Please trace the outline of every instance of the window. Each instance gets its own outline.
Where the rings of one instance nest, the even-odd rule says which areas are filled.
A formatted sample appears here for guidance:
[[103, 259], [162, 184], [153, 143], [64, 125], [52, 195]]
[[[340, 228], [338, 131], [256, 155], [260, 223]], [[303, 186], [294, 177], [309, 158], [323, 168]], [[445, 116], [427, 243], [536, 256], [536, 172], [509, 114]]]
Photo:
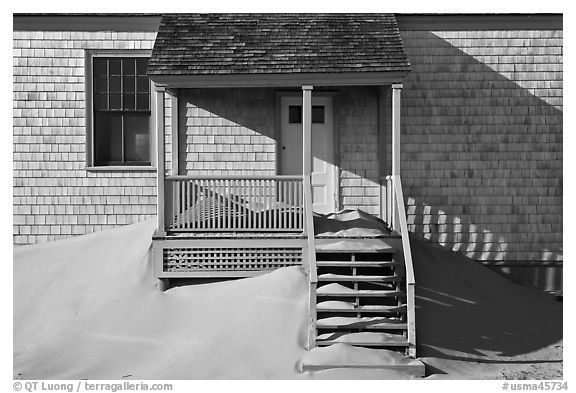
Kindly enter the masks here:
[[146, 74], [148, 62], [148, 57], [107, 57], [93, 56], [92, 61], [92, 109], [93, 113], [92, 154], [94, 166], [151, 166], [151, 161], [151, 106], [150, 81]]
[[[290, 105], [288, 109], [289, 110], [288, 115], [288, 122], [291, 124], [297, 124], [302, 123], [302, 105]], [[312, 123], [317, 124], [321, 124], [325, 123], [325, 110], [324, 106], [318, 106], [314, 105], [312, 108]]]

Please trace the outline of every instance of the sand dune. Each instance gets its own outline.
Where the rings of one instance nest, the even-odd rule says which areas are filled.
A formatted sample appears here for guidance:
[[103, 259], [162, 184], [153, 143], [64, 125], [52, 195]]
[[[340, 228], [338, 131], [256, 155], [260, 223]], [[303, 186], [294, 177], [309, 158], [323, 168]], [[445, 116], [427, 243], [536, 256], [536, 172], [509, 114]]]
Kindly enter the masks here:
[[[338, 369], [299, 373], [296, 368], [303, 359], [364, 359], [373, 362], [380, 358], [394, 358], [394, 354], [376, 353], [343, 345], [330, 348], [318, 348], [311, 352], [304, 350], [307, 279], [298, 267], [286, 268], [254, 278], [221, 283], [176, 287], [162, 293], [154, 287], [148, 250], [154, 228], [153, 222], [147, 222], [43, 245], [15, 248], [14, 256], [14, 378], [23, 379], [333, 379], [398, 379], [411, 378], [406, 374], [391, 371]], [[515, 285], [472, 261], [418, 241], [413, 242], [417, 284], [417, 318], [419, 354], [430, 366], [431, 378], [478, 378], [517, 377], [534, 364], [544, 370], [552, 369], [552, 377], [561, 372], [562, 306], [540, 292]]]

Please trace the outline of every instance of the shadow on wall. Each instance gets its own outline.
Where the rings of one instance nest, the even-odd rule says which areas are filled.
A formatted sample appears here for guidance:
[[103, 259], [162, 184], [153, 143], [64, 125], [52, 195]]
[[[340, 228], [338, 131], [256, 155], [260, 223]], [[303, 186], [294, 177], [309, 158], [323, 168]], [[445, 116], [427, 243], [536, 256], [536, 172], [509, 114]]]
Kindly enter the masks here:
[[[562, 261], [562, 115], [561, 38], [559, 55], [557, 48], [520, 46], [518, 41], [507, 44], [504, 39], [447, 38], [425, 31], [404, 32], [404, 40], [413, 70], [405, 80], [402, 105], [402, 177], [407, 206], [409, 230], [445, 247], [474, 259], [494, 263], [506, 261], [512, 264], [546, 263], [553, 264]], [[541, 278], [536, 268], [535, 277], [521, 279], [561, 287], [561, 269], [545, 269], [552, 277]], [[548, 43], [559, 42], [551, 38]], [[529, 43], [537, 40], [519, 41]], [[480, 48], [484, 44], [493, 46]]]
[[252, 172], [272, 174], [275, 170], [275, 97], [273, 89], [252, 89], [191, 89], [181, 90], [179, 97], [179, 174], [244, 174]]
[[[231, 88], [227, 89], [191, 89], [181, 90], [179, 96], [179, 174], [205, 173], [220, 174], [275, 174], [277, 167], [277, 147], [280, 132], [277, 128], [276, 88]], [[340, 207], [360, 208], [376, 215], [379, 202], [378, 155], [378, 89], [374, 87], [318, 87], [314, 88], [313, 95], [324, 92], [336, 93], [333, 100], [335, 131], [338, 135], [337, 153], [333, 157], [337, 162], [330, 162], [339, 166], [342, 172], [339, 180], [342, 191], [339, 195]], [[291, 89], [291, 93], [301, 93], [299, 89]], [[299, 156], [293, 160], [302, 160]]]

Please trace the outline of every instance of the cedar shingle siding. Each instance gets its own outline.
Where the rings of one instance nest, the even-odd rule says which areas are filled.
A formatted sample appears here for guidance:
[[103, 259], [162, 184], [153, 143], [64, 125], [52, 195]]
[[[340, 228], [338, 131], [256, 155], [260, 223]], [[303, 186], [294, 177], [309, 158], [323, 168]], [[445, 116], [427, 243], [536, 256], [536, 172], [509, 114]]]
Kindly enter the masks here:
[[179, 96], [180, 142], [179, 166], [181, 174], [194, 175], [205, 174], [232, 175], [273, 175], [276, 170], [275, 111], [275, 93], [273, 89], [182, 89]]
[[517, 262], [562, 260], [562, 123], [563, 114], [562, 30], [460, 30], [403, 31], [402, 35], [412, 66], [412, 72], [405, 78], [402, 103], [402, 174], [409, 218], [409, 229], [430, 239], [478, 260]]
[[395, 20], [394, 15], [370, 14], [176, 14], [163, 16], [149, 66], [148, 74], [200, 75], [292, 73], [397, 71], [409, 71], [409, 65]]
[[108, 171], [86, 172], [86, 132], [85, 49], [152, 49], [156, 32], [20, 31], [15, 31], [13, 45], [14, 64], [13, 73], [14, 107], [13, 111], [14, 161], [14, 186], [13, 190], [14, 216], [13, 239], [15, 244], [39, 243], [91, 232], [139, 221], [156, 215], [156, 173], [152, 171], [142, 172]]

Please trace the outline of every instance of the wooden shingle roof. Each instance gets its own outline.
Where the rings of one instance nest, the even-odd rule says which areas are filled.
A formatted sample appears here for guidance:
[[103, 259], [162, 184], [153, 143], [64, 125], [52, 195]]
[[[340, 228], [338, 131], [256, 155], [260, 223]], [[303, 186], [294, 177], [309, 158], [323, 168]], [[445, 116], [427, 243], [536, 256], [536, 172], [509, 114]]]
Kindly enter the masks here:
[[148, 68], [148, 75], [194, 75], [201, 76], [268, 74], [304, 74], [329, 73], [386, 72], [407, 73], [410, 66], [395, 19], [394, 14], [169, 14], [163, 15]]

